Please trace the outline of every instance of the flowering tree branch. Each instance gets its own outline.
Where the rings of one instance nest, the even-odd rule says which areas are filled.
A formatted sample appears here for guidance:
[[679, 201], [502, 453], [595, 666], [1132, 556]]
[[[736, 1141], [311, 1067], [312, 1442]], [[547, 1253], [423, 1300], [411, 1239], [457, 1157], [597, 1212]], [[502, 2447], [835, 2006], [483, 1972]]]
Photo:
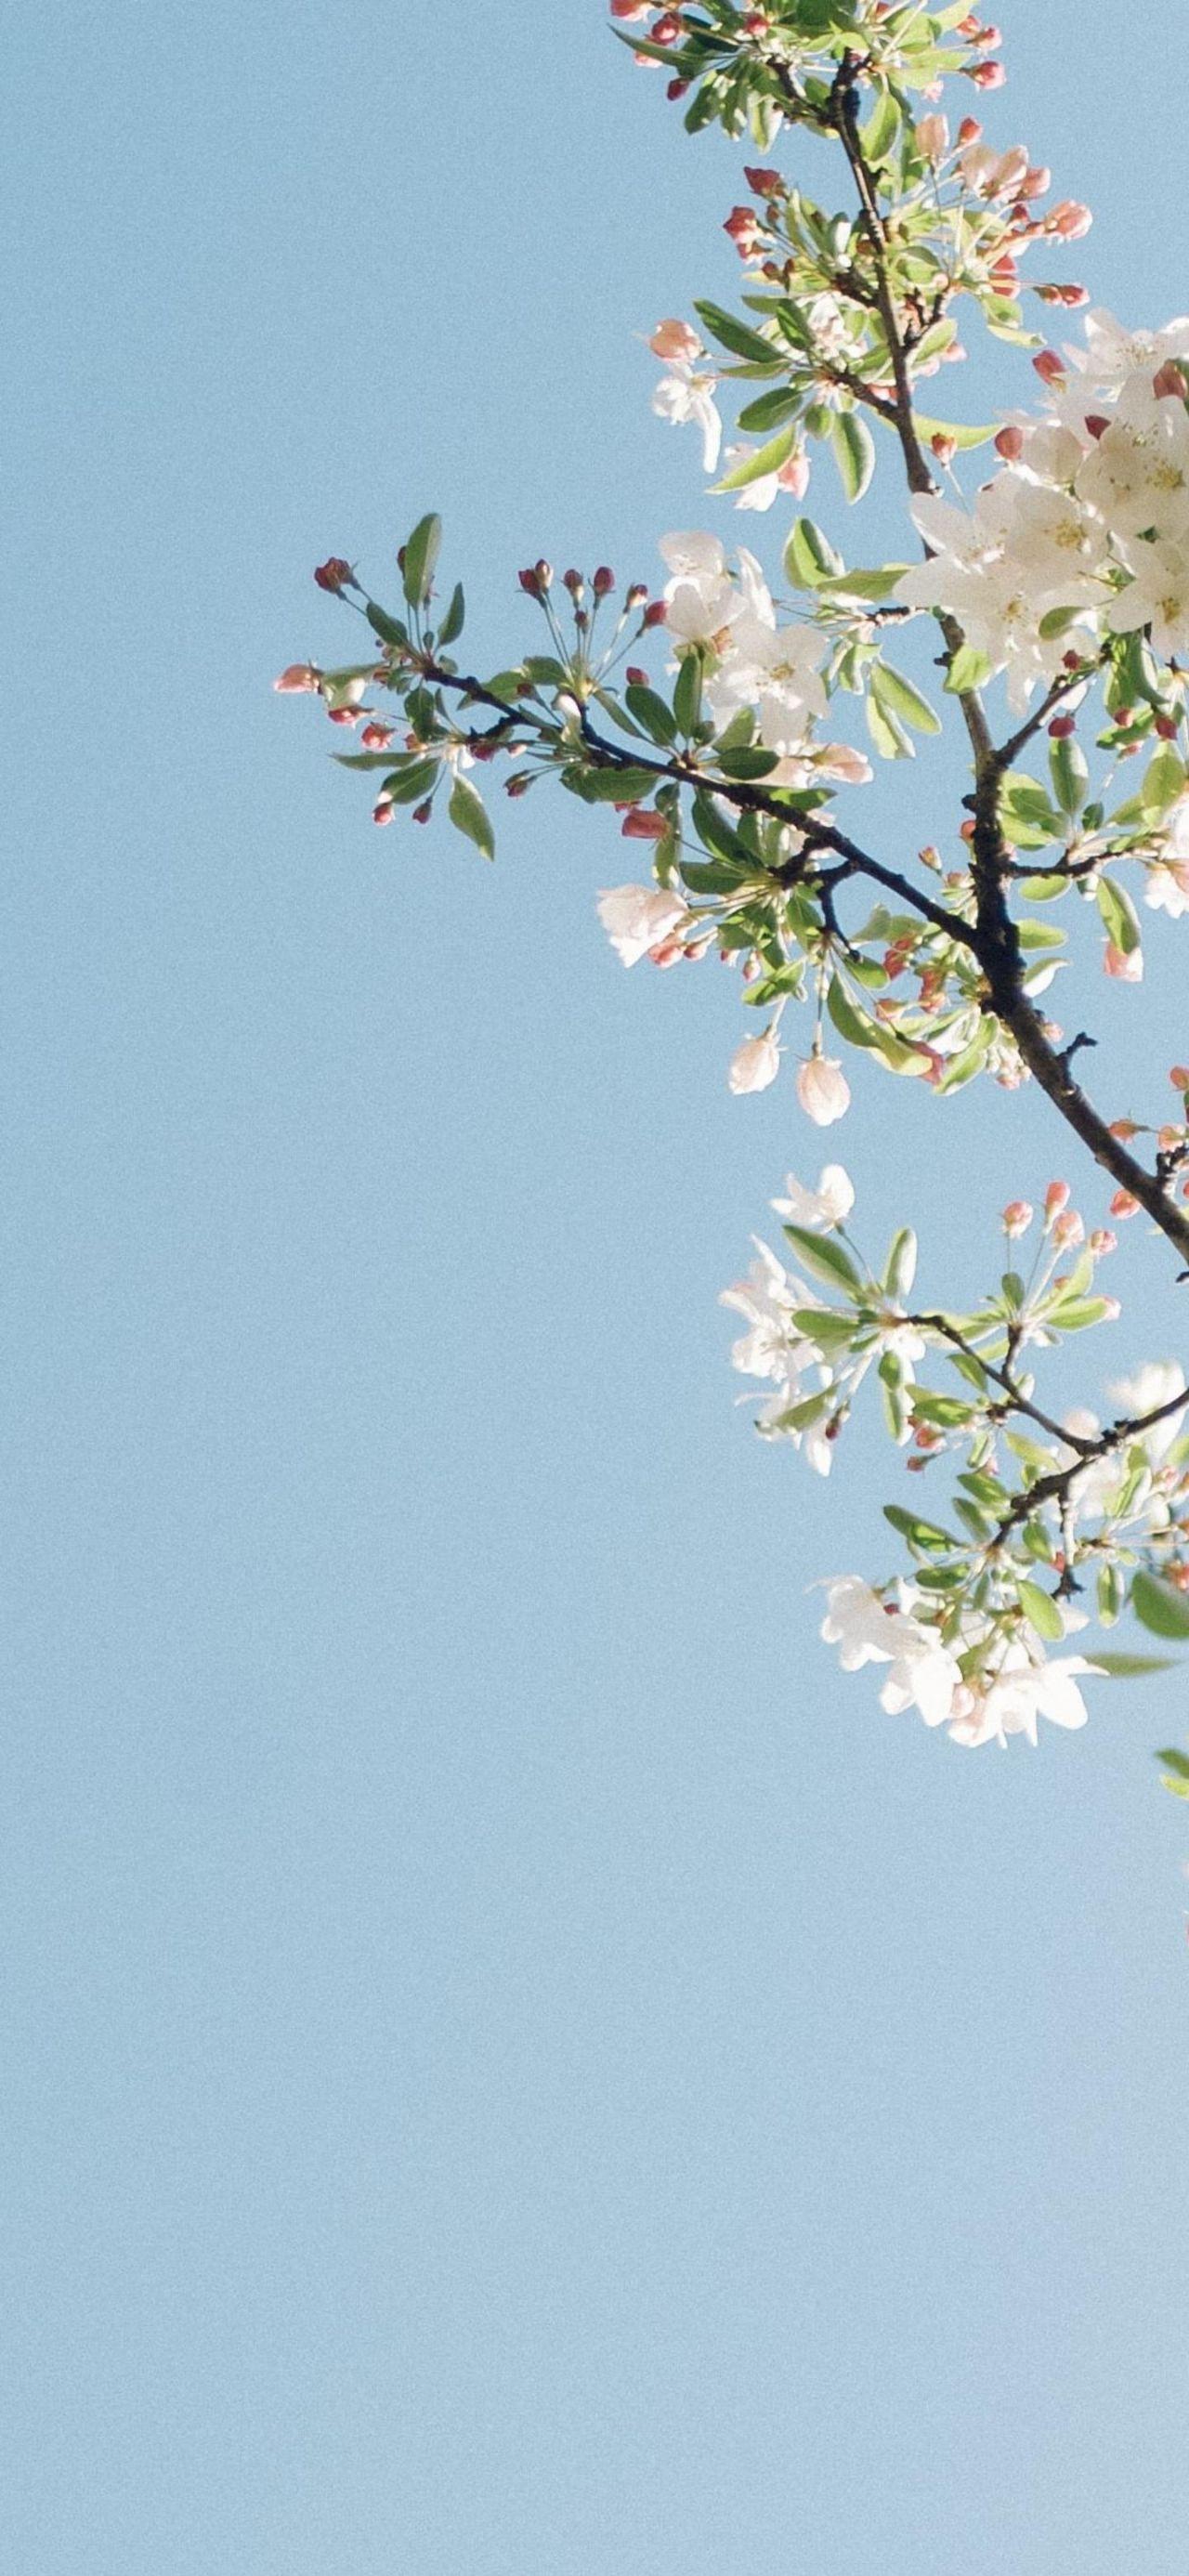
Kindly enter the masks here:
[[[365, 657], [340, 669], [292, 664], [277, 686], [318, 695], [333, 723], [359, 733], [346, 765], [378, 773], [376, 823], [437, 808], [488, 858], [495, 839], [475, 773], [500, 763], [512, 798], [550, 776], [650, 851], [651, 878], [604, 892], [598, 911], [620, 959], [668, 968], [718, 954], [737, 967], [756, 1026], [731, 1059], [730, 1089], [746, 1095], [778, 1078], [789, 1014], [809, 1017], [796, 1094], [810, 1121], [829, 1126], [848, 1110], [847, 1049], [943, 1098], [986, 1075], [1011, 1091], [1031, 1078], [1113, 1184], [1116, 1220], [1144, 1212], [1189, 1271], [1189, 1068], [1174, 1067], [1175, 1118], [1108, 1117], [1074, 1075], [1088, 1031], [1065, 1038], [1043, 1000], [1067, 960], [1059, 905], [1096, 907], [1108, 976], [1135, 985], [1144, 971], [1140, 912], [1189, 913], [1189, 319], [1135, 334], [1092, 308], [1076, 348], [1046, 349], [1024, 319], [1024, 258], [1083, 237], [1089, 210], [1067, 199], [1040, 211], [1052, 181], [1021, 144], [998, 149], [967, 114], [954, 139], [940, 102], [955, 79], [989, 93], [1003, 86], [998, 34], [958, 0], [698, 0], [659, 12], [645, 0], [609, 0], [617, 30], [645, 66], [662, 66], [691, 131], [716, 122], [766, 156], [725, 225], [743, 263], [742, 313], [705, 301], [652, 331], [660, 416], [697, 428], [715, 493], [754, 513], [805, 500], [815, 449], [831, 457], [848, 506], [862, 502], [885, 433], [904, 477], [917, 560], [854, 567], [813, 518], [794, 514], [780, 557], [791, 616], [752, 550], [695, 530], [662, 537], [663, 588], [533, 564], [518, 576], [547, 639], [486, 678], [458, 667], [465, 597], [438, 593], [439, 520], [421, 519], [401, 551], [402, 607], [381, 607], [337, 556], [315, 578], [365, 621]], [[1144, 1657], [1048, 1653], [1081, 1625], [1087, 1584], [1107, 1628], [1129, 1607], [1163, 1638], [1189, 1635], [1189, 1389], [1177, 1363], [1156, 1363], [1114, 1388], [1111, 1418], [1059, 1414], [1037, 1394], [1033, 1360], [1119, 1311], [1096, 1276], [1116, 1237], [1074, 1210], [1067, 1183], [1051, 1185], [1039, 1220], [1022, 1199], [1002, 1213], [1008, 1246], [1033, 1238], [1031, 1271], [1010, 1266], [968, 1314], [906, 1307], [918, 1255], [907, 1225], [873, 1267], [847, 1233], [855, 1193], [834, 1164], [814, 1189], [791, 1177], [777, 1208], [796, 1268], [767, 1248], [726, 1299], [746, 1319], [735, 1365], [766, 1383], [757, 1428], [793, 1443], [822, 1474], [868, 1381], [909, 1473], [953, 1467], [952, 1528], [890, 1504], [912, 1571], [875, 1588], [852, 1576], [830, 1586], [824, 1632], [846, 1664], [886, 1666], [882, 1696], [973, 1745], [1085, 1719], [1079, 1676], [1148, 1667]], [[839, 805], [944, 727], [946, 705], [960, 720], [971, 776], [948, 865], [932, 842], [906, 867], [872, 854]], [[923, 382], [963, 358], [955, 310], [964, 304], [1034, 368], [1032, 407], [975, 428], [921, 410]], [[837, 147], [851, 211], [817, 204], [798, 176], [799, 129]], [[921, 617], [941, 650], [942, 706], [887, 650], [902, 637], [911, 663]], [[966, 452], [993, 443], [996, 467], [968, 502], [956, 470]], [[1029, 290], [1047, 306], [1088, 307], [1085, 288], [1044, 282]], [[739, 387], [741, 440], [723, 451], [722, 388]], [[869, 748], [834, 737], [847, 704], [862, 714]], [[840, 920], [842, 890], [865, 887], [867, 919]], [[1041, 748], [1048, 774], [1018, 766]]]

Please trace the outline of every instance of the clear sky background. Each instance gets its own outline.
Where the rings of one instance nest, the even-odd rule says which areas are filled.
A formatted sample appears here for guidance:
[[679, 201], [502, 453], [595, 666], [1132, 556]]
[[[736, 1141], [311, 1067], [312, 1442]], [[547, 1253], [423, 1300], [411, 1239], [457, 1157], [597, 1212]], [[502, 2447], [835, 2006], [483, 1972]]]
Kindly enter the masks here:
[[[513, 570], [538, 553], [652, 579], [662, 529], [708, 522], [776, 549], [781, 530], [704, 500], [695, 439], [649, 418], [654, 366], [634, 335], [737, 276], [720, 224], [739, 190], [730, 148], [690, 142], [587, 0], [397, 0], [371, 14], [281, 0], [44, 0], [9, 25], [5, 101], [8, 697], [3, 977], [4, 1329], [15, 1437], [0, 1814], [6, 2242], [0, 2560], [16, 2576], [928, 2576], [1175, 2576], [1186, 2525], [1186, 1821], [1159, 1789], [1150, 1748], [1187, 1732], [1186, 1681], [1097, 1691], [1087, 1733], [973, 1758], [896, 1719], [817, 1642], [817, 1577], [893, 1561], [877, 1508], [899, 1473], [877, 1436], [851, 1434], [830, 1488], [751, 1438], [717, 1304], [788, 1165], [814, 1178], [822, 1156], [790, 1087], [735, 1103], [723, 1079], [741, 1015], [727, 974], [623, 975], [594, 921], [595, 888], [636, 872], [608, 822], [557, 797], [504, 813], [495, 870], [443, 829], [375, 832], [316, 712], [269, 689], [291, 657], [347, 658], [351, 624], [309, 577], [333, 549], [393, 594], [395, 544], [435, 504], [472, 601], [476, 655], [506, 659], [534, 633]], [[1000, 0], [1014, 82], [991, 115], [1099, 212], [1063, 268], [1138, 321], [1185, 308], [1181, 0]], [[962, 1298], [987, 1274], [1001, 1202], [1074, 1166], [1041, 1104], [987, 1090], [945, 1108], [873, 1076], [841, 1136], [869, 1243], [917, 1203], [932, 1293]], [[1098, 1088], [1118, 1106], [1164, 1106], [1140, 1079], [1186, 1053], [1183, 947], [1168, 930], [1142, 996], [1092, 986]], [[1140, 1307], [1085, 1356], [1093, 1372], [1184, 1349], [1184, 1322], [1141, 1239], [1125, 1255]], [[945, 763], [879, 782], [889, 848], [947, 830]], [[980, 385], [953, 374], [945, 398], [975, 417]]]

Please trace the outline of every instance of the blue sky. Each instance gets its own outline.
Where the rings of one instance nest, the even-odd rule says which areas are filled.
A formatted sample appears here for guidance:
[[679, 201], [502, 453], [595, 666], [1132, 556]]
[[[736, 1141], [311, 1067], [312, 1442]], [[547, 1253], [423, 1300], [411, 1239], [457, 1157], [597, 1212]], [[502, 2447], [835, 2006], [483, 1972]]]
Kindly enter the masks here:
[[[641, 331], [736, 277], [719, 224], [739, 190], [728, 146], [689, 142], [587, 0], [450, 0], [363, 17], [290, 0], [165, 12], [86, 0], [25, 14], [8, 39], [10, 664], [4, 983], [5, 1306], [15, 1433], [1, 1883], [8, 2220], [2, 2557], [15, 2575], [466, 2576], [1168, 2576], [1184, 2552], [1186, 1826], [1158, 1788], [1149, 1748], [1187, 1731], [1185, 1681], [1099, 1693], [1086, 1734], [973, 1760], [880, 1709], [816, 1641], [815, 1578], [884, 1563], [885, 1454], [859, 1432], [828, 1490], [750, 1438], [716, 1305], [788, 1164], [817, 1168], [788, 1086], [734, 1103], [722, 1080], [739, 1013], [726, 975], [623, 976], [594, 923], [594, 889], [630, 872], [606, 822], [558, 799], [506, 812], [495, 870], [442, 830], [374, 833], [315, 716], [268, 686], [294, 655], [337, 657], [348, 628], [309, 570], [340, 550], [393, 592], [395, 544], [435, 504], [493, 662], [529, 640], [513, 568], [540, 553], [652, 578], [662, 529], [708, 521], [694, 440], [651, 420]], [[1142, 58], [1107, 0], [1001, 0], [1014, 84], [992, 114], [1099, 212], [1068, 268], [1137, 321], [1184, 308], [1179, 8], [1147, 0]], [[871, 1240], [914, 1198], [936, 1295], [979, 1284], [1002, 1200], [1072, 1166], [1034, 1101], [966, 1095], [945, 1111], [872, 1080], [844, 1137]], [[1094, 989], [1098, 1082], [1123, 1094], [1187, 1049], [1174, 933], [1140, 997]], [[1176, 1351], [1184, 1323], [1138, 1243], [1125, 1256], [1138, 1302], [1100, 1366]], [[879, 782], [889, 834], [945, 829], [945, 766]]]

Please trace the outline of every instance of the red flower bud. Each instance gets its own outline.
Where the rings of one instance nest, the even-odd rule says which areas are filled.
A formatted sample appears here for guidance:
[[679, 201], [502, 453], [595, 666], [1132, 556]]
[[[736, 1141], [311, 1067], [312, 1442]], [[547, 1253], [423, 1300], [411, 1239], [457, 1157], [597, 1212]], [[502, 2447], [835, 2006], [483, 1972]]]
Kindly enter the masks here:
[[1055, 740], [1063, 740], [1071, 738], [1076, 732], [1076, 719], [1070, 715], [1061, 715], [1054, 718], [1048, 728], [1049, 736]]
[[595, 569], [592, 580], [592, 586], [595, 596], [600, 599], [610, 594], [616, 587], [614, 572], [608, 566], [601, 566]]
[[338, 594], [347, 586], [355, 587], [352, 568], [344, 559], [331, 557], [315, 569], [314, 578], [318, 586], [331, 593]]

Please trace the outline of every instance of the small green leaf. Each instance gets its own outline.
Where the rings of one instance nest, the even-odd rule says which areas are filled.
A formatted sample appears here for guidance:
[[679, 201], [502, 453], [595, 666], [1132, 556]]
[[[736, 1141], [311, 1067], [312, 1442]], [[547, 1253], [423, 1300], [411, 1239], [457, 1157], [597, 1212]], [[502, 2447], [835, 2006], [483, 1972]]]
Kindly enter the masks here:
[[941, 720], [927, 700], [911, 681], [885, 661], [877, 661], [872, 668], [870, 678], [872, 689], [884, 710], [902, 723], [928, 735], [941, 733]]
[[495, 848], [492, 827], [482, 798], [464, 777], [457, 775], [452, 786], [448, 809], [449, 819], [462, 834], [471, 840], [485, 858], [494, 860]]
[[972, 427], [939, 420], [917, 414], [915, 423], [918, 434], [925, 442], [937, 436], [952, 440], [959, 451], [971, 450], [985, 444], [995, 437], [999, 424], [993, 423], [986, 426]]
[[945, 1530], [918, 1517], [899, 1506], [887, 1505], [884, 1509], [884, 1516], [897, 1533], [904, 1537], [914, 1552], [924, 1555], [951, 1554], [961, 1543]]
[[[1102, 1651], [1094, 1648], [1090, 1657], [1096, 1668], [1113, 1681], [1145, 1677], [1152, 1674], [1177, 1668], [1175, 1659]], [[1160, 1759], [1168, 1759], [1168, 1755], [1160, 1755]], [[1185, 1770], [1189, 1773], [1189, 1759]]]
[[804, 1267], [820, 1282], [857, 1298], [865, 1292], [862, 1276], [852, 1258], [838, 1242], [792, 1224], [786, 1224], [782, 1231]]
[[701, 716], [704, 669], [703, 656], [694, 646], [686, 652], [681, 662], [674, 690], [673, 710], [678, 732], [685, 737], [692, 735], [699, 723]]
[[1141, 926], [1134, 904], [1122, 886], [1107, 874], [1102, 874], [1097, 887], [1097, 906], [1111, 942], [1125, 956], [1130, 956], [1140, 949], [1142, 942]]
[[990, 678], [992, 666], [989, 657], [976, 648], [964, 643], [951, 658], [945, 686], [948, 693], [960, 696], [976, 691]]
[[393, 617], [376, 603], [367, 600], [365, 611], [368, 621], [379, 638], [390, 645], [407, 646], [410, 640], [408, 630], [403, 621]]
[[1072, 819], [1079, 817], [1086, 801], [1089, 785], [1088, 765], [1079, 745], [1071, 738], [1059, 738], [1050, 743], [1049, 761], [1054, 793], [1061, 810]]
[[438, 645], [443, 648], [456, 640], [463, 628], [465, 617], [465, 598], [463, 585], [459, 582], [455, 587], [437, 636]]
[[778, 472], [792, 454], [796, 443], [797, 433], [794, 426], [787, 426], [779, 431], [767, 442], [732, 468], [713, 488], [716, 492], [726, 493], [741, 489], [766, 476]]
[[711, 302], [695, 299], [695, 310], [711, 336], [733, 354], [751, 363], [775, 369], [781, 362], [780, 351], [744, 322]]
[[625, 690], [625, 701], [630, 713], [654, 742], [663, 747], [670, 747], [676, 742], [678, 729], [674, 716], [666, 702], [649, 687], [642, 684], [629, 683]]
[[[1189, 1782], [1189, 1757], [1180, 1748], [1165, 1748], [1158, 1751], [1154, 1758], [1162, 1762], [1182, 1779]], [[1167, 1669], [1169, 1665], [1165, 1664], [1152, 1667]]]
[[422, 607], [428, 602], [442, 537], [442, 521], [436, 514], [429, 513], [419, 521], [408, 540], [404, 552], [403, 583], [405, 598], [411, 607]]
[[853, 504], [863, 497], [871, 482], [875, 470], [876, 456], [874, 440], [864, 420], [855, 412], [836, 414], [833, 427], [832, 444], [844, 492], [848, 501]]
[[797, 587], [815, 589], [827, 580], [835, 580], [845, 572], [844, 561], [814, 522], [805, 516], [795, 522], [784, 552], [784, 566], [789, 579]]
[[918, 1253], [917, 1237], [912, 1229], [905, 1227], [897, 1233], [891, 1245], [883, 1279], [884, 1292], [889, 1297], [898, 1300], [908, 1295], [915, 1279]]
[[1141, 1570], [1136, 1575], [1131, 1590], [1131, 1606], [1141, 1624], [1160, 1637], [1180, 1641], [1189, 1638], [1189, 1598], [1155, 1576]]
[[1031, 1626], [1042, 1639], [1055, 1643], [1061, 1641], [1066, 1633], [1059, 1605], [1036, 1585], [1025, 1579], [1018, 1579], [1016, 1588], [1019, 1600]]

